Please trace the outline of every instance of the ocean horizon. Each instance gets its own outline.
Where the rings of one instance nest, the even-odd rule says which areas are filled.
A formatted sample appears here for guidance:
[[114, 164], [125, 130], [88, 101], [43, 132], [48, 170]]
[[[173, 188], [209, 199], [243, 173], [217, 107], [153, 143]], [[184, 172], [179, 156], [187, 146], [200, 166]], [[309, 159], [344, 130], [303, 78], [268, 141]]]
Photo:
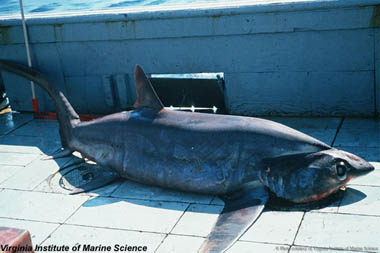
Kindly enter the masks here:
[[[171, 5], [179, 5], [195, 3], [210, 3], [221, 2], [216, 0], [94, 0], [90, 1], [80, 0], [67, 0], [63, 1], [55, 0], [23, 0], [24, 11], [26, 14], [37, 13], [48, 13], [61, 12], [74, 11], [103, 10], [115, 8], [132, 7], [153, 6], [162, 5], [160, 6]], [[14, 15], [20, 13], [19, 0], [1, 0], [2, 4], [0, 6], [0, 15]]]

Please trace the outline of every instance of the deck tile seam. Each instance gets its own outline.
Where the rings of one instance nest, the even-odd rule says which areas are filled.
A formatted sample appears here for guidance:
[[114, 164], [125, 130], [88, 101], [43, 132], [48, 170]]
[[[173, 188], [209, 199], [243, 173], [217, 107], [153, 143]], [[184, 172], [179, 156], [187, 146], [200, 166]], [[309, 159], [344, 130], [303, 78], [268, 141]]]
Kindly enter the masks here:
[[[32, 154], [41, 155], [46, 155], [45, 153], [41, 151], [42, 152], [24, 152], [20, 151], [22, 152], [18, 151], [1, 151], [0, 153], [3, 154], [21, 154], [34, 155]], [[0, 146], [5, 146], [8, 144], [1, 144], [0, 142]]]
[[[24, 167], [26, 166], [22, 165], [16, 165], [4, 164], [0, 164], [2, 166], [16, 167], [21, 167], [19, 168]], [[1, 154], [1, 153], [0, 152], [0, 154]]]
[[46, 135], [42, 136], [38, 135], [26, 134], [13, 134], [13, 136], [24, 137], [37, 137], [52, 138], [59, 137], [59, 136], [58, 132], [57, 134]]
[[[48, 194], [61, 195], [68, 196], [70, 195], [66, 194], [59, 192], [51, 192], [40, 190], [33, 190], [23, 189], [13, 188], [3, 187], [4, 190], [16, 191], [27, 192], [39, 193]], [[87, 195], [82, 195], [85, 196]]]
[[306, 212], [307, 211], [303, 211], [303, 214], [300, 222], [299, 222], [297, 230], [294, 236], [294, 238], [292, 244], [291, 243], [290, 247], [294, 245], [296, 239], [300, 231], [301, 226], [305, 216]]
[[[70, 226], [74, 226], [86, 228], [93, 228], [102, 229], [113, 230], [130, 232], [145, 233], [153, 234], [166, 235], [167, 233], [155, 231], [140, 230], [134, 229], [128, 229], [117, 227], [108, 227], [92, 225], [87, 225], [72, 223], [66, 221], [65, 223], [59, 223], [62, 225]], [[192, 236], [195, 237], [197, 236]]]
[[[3, 165], [10, 166], [14, 166], [23, 167], [24, 169], [32, 163], [41, 157], [43, 155], [37, 154], [36, 153], [36, 157], [28, 163], [24, 165], [18, 165], [4, 164], [0, 164], [0, 166]], [[4, 181], [0, 182], [0, 184], [2, 184], [11, 179], [15, 177], [17, 173], [16, 171], [15, 174], [12, 175], [6, 179]], [[0, 154], [2, 153], [1, 151]], [[10, 188], [5, 188], [8, 189]]]
[[[36, 191], [37, 188], [42, 184], [49, 178], [53, 175], [54, 175], [54, 173], [50, 175], [49, 175], [45, 178], [32, 189], [31, 191], [35, 192], [39, 192], [41, 191]], [[64, 158], [67, 159], [62, 165], [59, 165], [59, 169], [58, 167], [57, 172], [63, 167], [67, 165], [69, 162], [73, 160], [73, 158], [69, 157], [71, 158]], [[47, 193], [49, 193], [48, 191]], [[54, 193], [53, 191], [52, 193]]]
[[[117, 184], [119, 185], [114, 188], [116, 189], [114, 189], [109, 193], [105, 195], [99, 195], [101, 194], [103, 193], [98, 193], [94, 192], [93, 194], [94, 196], [103, 197], [112, 197], [112, 193], [113, 195], [122, 185], [126, 179], [125, 179], [121, 177], [117, 179], [112, 183], [113, 184], [114, 184], [118, 183]], [[112, 184], [109, 184], [109, 185], [103, 186], [106, 187], [110, 185]], [[89, 194], [90, 194], [91, 197], [91, 193], [90, 191], [89, 193], [86, 194]], [[98, 189], [102, 189], [103, 187], [100, 187], [102, 188], [98, 188]], [[85, 192], [82, 193], [85, 194], [87, 193]]]
[[10, 129], [10, 131], [6, 133], [1, 135], [2, 136], [6, 136], [19, 129], [24, 126], [25, 126], [34, 120], [36, 119], [32, 118], [28, 120], [27, 121], [22, 123], [18, 126], [12, 129]]
[[12, 220], [23, 221], [32, 222], [41, 223], [57, 225], [62, 224], [59, 222], [45, 221], [29, 219], [19, 218], [12, 217], [8, 217], [0, 216], [0, 219], [5, 219]]
[[[319, 249], [319, 252], [323, 252], [320, 250], [333, 250], [339, 252], [339, 251], [346, 252], [347, 252], [347, 249], [342, 249], [342, 248], [337, 246], [335, 247], [323, 247], [307, 245], [292, 245], [295, 247], [302, 247], [306, 248]], [[350, 249], [350, 252], [354, 252], [367, 253], [373, 253], [375, 252], [366, 251], [362, 251], [354, 250]]]
[[329, 215], [333, 214], [334, 215], [349, 215], [354, 216], [367, 217], [380, 218], [380, 215], [376, 214], [370, 214], [354, 213], [344, 212], [340, 212], [338, 208], [338, 212], [332, 212], [312, 211], [308, 213], [314, 214], [318, 214]]
[[[96, 196], [95, 194], [95, 197], [107, 198], [110, 199], [129, 200], [138, 200], [152, 202], [156, 202], [171, 203], [175, 203], [190, 204], [188, 205], [195, 204], [203, 205], [216, 206], [222, 206], [219, 204], [212, 204], [195, 202], [176, 200], [170, 200], [152, 199], [140, 198], [124, 197], [116, 196], [118, 197], [112, 196]], [[88, 195], [84, 195], [82, 196], [86, 196]]]
[[264, 244], [280, 246], [280, 245], [285, 246], [283, 245], [288, 246], [290, 247], [291, 246], [290, 244], [282, 243], [269, 242], [259, 241], [242, 240], [241, 240], [237, 240], [240, 242], [256, 243]]
[[181, 215], [171, 229], [164, 237], [158, 245], [154, 251], [155, 252], [157, 251], [164, 242], [165, 240], [172, 232], [181, 219], [189, 209], [191, 205], [190, 202], [182, 213]]
[[361, 186], [372, 187], [377, 188], [375, 187], [380, 187], [380, 185], [372, 185], [368, 184], [356, 183], [350, 183], [352, 184], [348, 184], [347, 187], [352, 186]]
[[56, 222], [43, 220], [27, 219], [13, 217], [1, 216], [0, 217], [2, 219], [6, 219], [15, 220], [24, 221], [35, 222], [39, 223], [56, 224], [61, 224], [61, 222]]
[[28, 163], [24, 166], [26, 167], [30, 165], [30, 164], [41, 159], [41, 158], [44, 156], [39, 154], [35, 156], [37, 157], [36, 158], [32, 160]]
[[67, 221], [81, 208], [83, 204], [87, 202], [90, 197], [88, 197], [86, 201], [85, 201], [74, 210], [64, 221], [60, 223], [60, 225], [55, 228], [44, 240], [41, 240], [43, 241], [39, 244], [43, 244], [47, 239], [51, 237], [53, 233], [57, 231], [64, 223], [65, 225]]
[[[154, 199], [136, 198], [124, 197], [104, 196], [100, 196], [95, 193], [91, 195], [85, 193], [83, 194], [79, 194], [79, 196], [94, 197], [99, 197], [108, 199], [129, 200], [138, 200], [150, 202], [174, 203], [188, 204], [189, 205], [194, 204], [212, 206], [222, 206], [219, 204], [209, 204], [205, 203], [193, 202], [177, 200], [158, 200]], [[30, 192], [35, 192], [40, 193], [51, 194], [64, 195], [69, 196], [69, 194], [61, 192], [57, 192], [38, 190], [30, 190], [24, 189], [10, 188], [6, 187], [3, 189], [15, 191]], [[37, 187], [34, 188], [38, 188], [39, 184]], [[40, 184], [44, 182], [42, 180], [42, 182]]]
[[[26, 191], [31, 192], [35, 192], [52, 193], [56, 193], [54, 192], [38, 191], [34, 190], [52, 175], [50, 175], [45, 178], [39, 183], [34, 187], [31, 189], [22, 189], [14, 188], [4, 187], [4, 189], [15, 190]], [[8, 166], [13, 166], [24, 167], [24, 169], [34, 162], [38, 159], [42, 157], [43, 157], [43, 155], [39, 155], [35, 158], [37, 159], [32, 160], [31, 162], [24, 166], [20, 165], [10, 165]], [[6, 179], [4, 181], [0, 182], [0, 185], [13, 178], [16, 176], [17, 172], [16, 173], [12, 175]], [[72, 159], [73, 158], [69, 159], [61, 166], [65, 166], [68, 162], [72, 160]]]

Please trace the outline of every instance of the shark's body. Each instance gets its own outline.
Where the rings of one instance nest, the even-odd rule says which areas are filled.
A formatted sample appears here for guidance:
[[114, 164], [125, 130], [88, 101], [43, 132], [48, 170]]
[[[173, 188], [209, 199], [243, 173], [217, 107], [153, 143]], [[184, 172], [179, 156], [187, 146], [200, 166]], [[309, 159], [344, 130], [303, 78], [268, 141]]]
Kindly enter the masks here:
[[[185, 191], [219, 195], [233, 192], [240, 189], [244, 184], [261, 179], [257, 164], [265, 158], [299, 153], [314, 152], [329, 149], [329, 146], [309, 136], [290, 128], [272, 121], [256, 118], [184, 112], [165, 110], [156, 110], [148, 108], [143, 108], [132, 111], [113, 114], [93, 121], [82, 123], [74, 128], [73, 135], [72, 148], [102, 165], [116, 170], [124, 177], [138, 182]], [[107, 133], [99, 135], [100, 132]]]
[[61, 92], [57, 92], [51, 84], [38, 72], [22, 65], [7, 61], [0, 61], [0, 68], [21, 75], [38, 83], [46, 90], [56, 103], [62, 144], [69, 153], [75, 151], [105, 167], [115, 170], [123, 177], [142, 183], [183, 191], [219, 195], [225, 200], [225, 207], [213, 229], [200, 249], [201, 252], [224, 252], [252, 225], [262, 211], [268, 198], [267, 188], [280, 197], [296, 202], [306, 202], [318, 200], [329, 195], [354, 177], [368, 173], [374, 168], [367, 162], [352, 154], [332, 148], [328, 145], [307, 135], [278, 123], [257, 118], [223, 115], [192, 113], [165, 110], [149, 81], [140, 67], [136, 67], [135, 75], [138, 98], [133, 111], [112, 114], [89, 122], [80, 122], [79, 117]]

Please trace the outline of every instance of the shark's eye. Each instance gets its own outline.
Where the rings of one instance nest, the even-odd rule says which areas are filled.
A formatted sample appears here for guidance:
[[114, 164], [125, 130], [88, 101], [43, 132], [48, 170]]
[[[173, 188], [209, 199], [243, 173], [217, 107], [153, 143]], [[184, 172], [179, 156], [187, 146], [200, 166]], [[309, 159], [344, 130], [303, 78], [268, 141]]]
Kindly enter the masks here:
[[337, 175], [340, 180], [342, 180], [346, 179], [347, 175], [346, 170], [346, 165], [345, 167], [344, 163], [339, 163], [336, 167]]

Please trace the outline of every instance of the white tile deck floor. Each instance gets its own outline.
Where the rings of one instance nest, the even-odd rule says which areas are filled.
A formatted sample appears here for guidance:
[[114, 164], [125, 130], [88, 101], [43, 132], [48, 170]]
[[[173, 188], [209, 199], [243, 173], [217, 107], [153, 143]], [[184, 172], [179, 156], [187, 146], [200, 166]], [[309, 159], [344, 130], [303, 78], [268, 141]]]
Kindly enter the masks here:
[[[206, 236], [224, 205], [217, 197], [183, 193], [142, 185], [127, 181], [119, 181], [88, 194], [70, 195], [64, 192], [54, 193], [45, 182], [47, 178], [65, 164], [70, 163], [71, 159], [59, 159], [51, 161], [40, 160], [44, 154], [51, 154], [58, 150], [60, 143], [56, 121], [49, 120], [36, 120], [29, 114], [13, 114], [13, 124], [5, 125], [4, 117], [0, 115], [0, 225], [29, 229], [33, 243], [44, 246], [89, 244], [94, 246], [135, 245], [146, 245], [149, 252], [196, 252]], [[318, 210], [305, 211], [273, 211], [267, 208], [255, 225], [250, 228], [228, 252], [242, 253], [249, 252], [380, 252], [380, 120], [372, 119], [310, 118], [289, 118], [271, 117], [270, 119], [287, 125], [302, 131], [330, 144], [335, 140], [334, 146], [360, 155], [372, 162], [377, 170], [370, 174], [351, 183], [341, 203]]]

